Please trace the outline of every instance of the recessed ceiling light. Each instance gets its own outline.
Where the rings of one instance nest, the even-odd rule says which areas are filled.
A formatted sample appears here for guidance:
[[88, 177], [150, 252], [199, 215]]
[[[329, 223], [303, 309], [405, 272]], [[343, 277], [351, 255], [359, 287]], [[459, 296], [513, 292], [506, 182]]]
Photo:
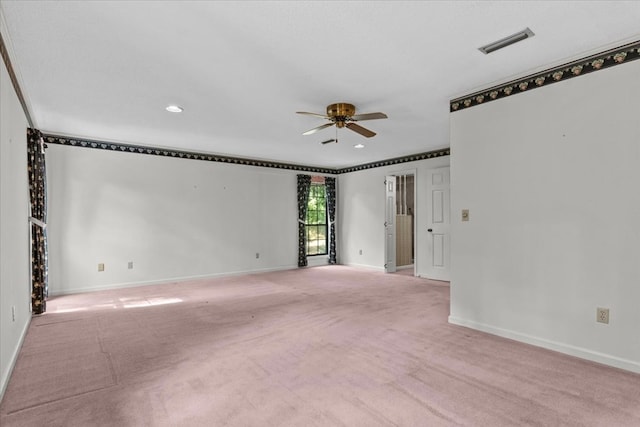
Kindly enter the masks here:
[[360, 143], [355, 145], [354, 144], [354, 148], [359, 149], [366, 147], [362, 144]]
[[166, 107], [166, 110], [173, 113], [179, 113], [183, 112], [183, 108], [179, 106], [175, 105], [170, 105]]

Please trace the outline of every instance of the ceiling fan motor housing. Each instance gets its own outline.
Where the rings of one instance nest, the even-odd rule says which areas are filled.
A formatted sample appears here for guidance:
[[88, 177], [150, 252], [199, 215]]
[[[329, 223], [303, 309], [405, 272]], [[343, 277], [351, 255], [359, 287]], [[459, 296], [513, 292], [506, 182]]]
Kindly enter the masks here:
[[354, 105], [347, 103], [335, 103], [327, 106], [327, 116], [335, 122], [337, 127], [340, 128], [344, 127], [346, 121], [350, 119], [354, 115], [356, 110]]

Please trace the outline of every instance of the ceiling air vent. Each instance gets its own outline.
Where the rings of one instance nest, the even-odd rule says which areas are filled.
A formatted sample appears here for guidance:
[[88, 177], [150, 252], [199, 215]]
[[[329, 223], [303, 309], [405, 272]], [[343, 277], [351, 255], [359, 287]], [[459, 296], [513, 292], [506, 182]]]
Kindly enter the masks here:
[[490, 53], [508, 46], [534, 36], [534, 34], [528, 27], [524, 30], [494, 42], [486, 45], [479, 48], [479, 50], [485, 54], [489, 54]]

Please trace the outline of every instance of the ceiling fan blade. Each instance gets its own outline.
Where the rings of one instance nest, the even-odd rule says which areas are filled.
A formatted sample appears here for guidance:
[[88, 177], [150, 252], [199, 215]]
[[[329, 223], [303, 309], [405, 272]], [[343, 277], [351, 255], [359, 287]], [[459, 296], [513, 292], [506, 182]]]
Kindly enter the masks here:
[[356, 124], [352, 122], [348, 122], [345, 126], [351, 130], [357, 133], [368, 138], [372, 137], [376, 135], [376, 133]]
[[320, 142], [320, 144], [324, 144], [323, 145], [334, 142], [337, 142], [337, 140], [332, 138], [333, 139], [331, 139], [324, 141]]
[[380, 112], [376, 112], [372, 113], [357, 114], [351, 117], [351, 119], [355, 121], [367, 120], [380, 119], [385, 119], [389, 117], [384, 113]]
[[296, 114], [310, 115], [315, 117], [326, 118], [324, 119], [329, 119], [329, 117], [324, 114], [315, 113], [309, 112], [296, 112]]
[[334, 123], [328, 123], [324, 124], [309, 130], [303, 133], [303, 135], [309, 135], [317, 132], [318, 131], [334, 125]]

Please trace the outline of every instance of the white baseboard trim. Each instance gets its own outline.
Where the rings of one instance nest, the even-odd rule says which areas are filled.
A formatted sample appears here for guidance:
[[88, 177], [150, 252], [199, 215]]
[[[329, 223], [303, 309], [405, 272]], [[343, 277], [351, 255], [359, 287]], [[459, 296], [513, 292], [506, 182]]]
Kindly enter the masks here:
[[14, 368], [25, 338], [31, 322], [31, 316], [29, 316], [27, 321], [22, 331], [18, 342], [12, 353], [8, 367], [6, 371], [2, 373], [2, 377], [0, 380], [0, 403], [2, 400], [12, 374]]
[[636, 373], [640, 373], [640, 363], [635, 361], [629, 360], [564, 343], [554, 341], [514, 331], [455, 317], [456, 316], [448, 316], [448, 323], [465, 327], [536, 346], [559, 352], [565, 354]]
[[290, 270], [299, 268], [293, 264], [292, 265], [261, 269], [228, 272], [216, 273], [202, 275], [186, 276], [163, 279], [144, 281], [117, 283], [88, 287], [59, 290], [50, 289], [50, 295], [52, 297], [79, 293], [92, 292], [114, 289], [158, 285], [170, 283], [179, 282], [227, 277], [251, 274]]
[[309, 256], [311, 257], [307, 257], [307, 266], [310, 267], [320, 266], [325, 265], [329, 265], [329, 261], [328, 256]]
[[342, 265], [359, 268], [377, 271], [379, 272], [383, 272], [385, 271], [384, 267], [373, 266], [369, 265], [354, 263], [344, 263], [340, 265]]

